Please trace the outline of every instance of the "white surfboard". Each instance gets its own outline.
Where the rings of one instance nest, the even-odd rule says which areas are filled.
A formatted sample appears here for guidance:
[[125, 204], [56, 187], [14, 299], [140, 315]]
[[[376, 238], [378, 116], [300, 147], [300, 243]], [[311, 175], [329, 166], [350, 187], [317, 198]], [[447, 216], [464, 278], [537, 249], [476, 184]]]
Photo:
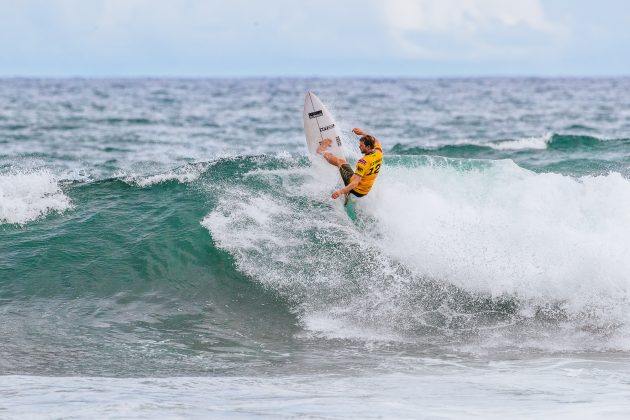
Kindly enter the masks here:
[[317, 154], [316, 150], [324, 139], [329, 138], [332, 140], [332, 145], [326, 150], [336, 156], [345, 159], [341, 136], [341, 132], [332, 115], [317, 96], [313, 92], [308, 92], [305, 96], [304, 109], [303, 118], [307, 147], [311, 161], [316, 165], [322, 167], [330, 166], [330, 170], [338, 172], [337, 168], [328, 164], [320, 154]]

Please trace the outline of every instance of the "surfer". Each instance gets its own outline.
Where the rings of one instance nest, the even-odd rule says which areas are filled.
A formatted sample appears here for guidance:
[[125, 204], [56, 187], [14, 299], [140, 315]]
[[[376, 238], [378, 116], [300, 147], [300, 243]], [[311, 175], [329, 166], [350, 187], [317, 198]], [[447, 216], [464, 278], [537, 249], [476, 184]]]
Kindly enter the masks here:
[[317, 149], [317, 153], [321, 154], [330, 164], [338, 167], [345, 187], [335, 191], [331, 195], [334, 200], [343, 195], [347, 196], [350, 193], [358, 197], [363, 197], [370, 191], [381, 168], [382, 162], [382, 147], [379, 141], [360, 128], [353, 128], [353, 132], [360, 137], [359, 142], [359, 148], [363, 155], [358, 161], [354, 172], [345, 159], [335, 156], [331, 153], [326, 151], [332, 144], [332, 140], [327, 138], [322, 141]]

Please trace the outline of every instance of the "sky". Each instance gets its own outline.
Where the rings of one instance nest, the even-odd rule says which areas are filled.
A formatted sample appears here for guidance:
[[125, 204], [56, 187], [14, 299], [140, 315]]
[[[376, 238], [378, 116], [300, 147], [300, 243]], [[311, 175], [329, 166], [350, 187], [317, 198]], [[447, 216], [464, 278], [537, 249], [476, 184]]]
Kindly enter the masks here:
[[205, 77], [265, 77], [284, 76], [313, 77], [455, 77], [478, 76], [605, 76], [630, 75], [630, 1], [614, 0], [266, 0], [0, 0], [0, 76], [104, 77], [108, 76]]

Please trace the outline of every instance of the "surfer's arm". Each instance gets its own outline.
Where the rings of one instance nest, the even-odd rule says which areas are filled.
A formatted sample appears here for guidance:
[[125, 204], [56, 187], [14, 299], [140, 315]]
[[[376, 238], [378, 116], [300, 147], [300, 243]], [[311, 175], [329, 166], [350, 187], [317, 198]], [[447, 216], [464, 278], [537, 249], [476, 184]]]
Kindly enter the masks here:
[[[357, 135], [360, 136], [367, 136], [371, 135], [364, 130], [360, 128], [356, 127], [351, 130]], [[376, 143], [380, 144], [380, 140], [377, 138], [373, 136], [376, 142]]]
[[351, 178], [350, 181], [347, 186], [336, 191], [332, 193], [331, 198], [335, 199], [343, 195], [347, 194], [352, 190], [360, 184], [361, 178], [359, 175], [354, 174]]

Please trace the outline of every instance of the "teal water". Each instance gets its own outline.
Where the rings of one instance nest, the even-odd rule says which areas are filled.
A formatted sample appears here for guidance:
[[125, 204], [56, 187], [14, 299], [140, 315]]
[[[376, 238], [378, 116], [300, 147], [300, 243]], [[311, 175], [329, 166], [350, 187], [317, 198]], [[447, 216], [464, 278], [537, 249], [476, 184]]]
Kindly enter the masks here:
[[[76, 408], [79, 417], [112, 416], [203, 417], [207, 415], [348, 417], [503, 417], [510, 412], [521, 418], [547, 414], [624, 417], [628, 410], [629, 286], [630, 182], [628, 178], [628, 79], [294, 80], [57, 80], [5, 79], [0, 81], [0, 219], [0, 393], [6, 397], [0, 408], [9, 417], [59, 417]], [[358, 125], [377, 135], [385, 145], [386, 163], [371, 194], [353, 204], [354, 219], [329, 194], [339, 182], [336, 173], [316, 174], [305, 154], [301, 117], [302, 94], [314, 89], [338, 118], [351, 160], [357, 156], [350, 129]]]

